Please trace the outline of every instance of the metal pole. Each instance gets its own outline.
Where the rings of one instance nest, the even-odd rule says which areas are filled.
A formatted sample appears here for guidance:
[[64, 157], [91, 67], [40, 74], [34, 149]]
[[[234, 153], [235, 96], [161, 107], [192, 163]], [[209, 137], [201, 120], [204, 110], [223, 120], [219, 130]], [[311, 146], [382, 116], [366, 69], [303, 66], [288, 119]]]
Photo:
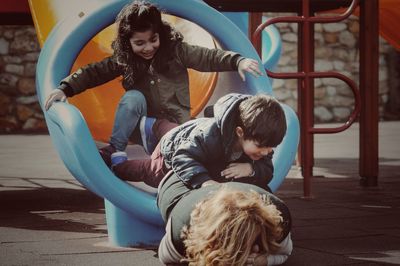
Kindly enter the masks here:
[[361, 102], [360, 125], [360, 157], [359, 170], [361, 178], [360, 183], [363, 186], [377, 186], [377, 180], [379, 167], [378, 148], [378, 133], [379, 111], [378, 106], [379, 102], [379, 79], [378, 75], [379, 71], [379, 40], [378, 36], [379, 30], [379, 16], [378, 12], [379, 8], [379, 0], [363, 0], [360, 4], [360, 90]]

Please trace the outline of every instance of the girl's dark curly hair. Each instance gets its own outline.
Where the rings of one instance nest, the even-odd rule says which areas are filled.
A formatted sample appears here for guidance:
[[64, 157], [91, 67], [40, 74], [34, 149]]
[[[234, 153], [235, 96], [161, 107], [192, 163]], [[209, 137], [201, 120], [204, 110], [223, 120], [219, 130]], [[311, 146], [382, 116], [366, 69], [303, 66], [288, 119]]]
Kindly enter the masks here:
[[130, 42], [130, 39], [135, 32], [143, 32], [149, 30], [159, 34], [160, 42], [160, 46], [155, 56], [152, 64], [153, 68], [160, 72], [164, 71], [167, 67], [168, 60], [171, 55], [170, 50], [174, 41], [181, 41], [184, 37], [170, 25], [161, 19], [161, 12], [155, 5], [142, 1], [135, 1], [130, 4], [125, 5], [116, 18], [118, 30], [116, 39], [112, 42], [112, 47], [114, 51], [114, 58], [123, 70], [123, 81], [131, 84], [142, 77], [148, 71], [149, 63], [145, 59], [133, 53]]

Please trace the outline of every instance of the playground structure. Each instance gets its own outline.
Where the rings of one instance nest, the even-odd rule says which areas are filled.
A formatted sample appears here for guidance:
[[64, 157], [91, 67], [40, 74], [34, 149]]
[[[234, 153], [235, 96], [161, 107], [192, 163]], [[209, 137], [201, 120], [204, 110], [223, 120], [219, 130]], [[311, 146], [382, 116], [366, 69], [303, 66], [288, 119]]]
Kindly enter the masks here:
[[[397, 29], [399, 24], [400, 10], [399, 6], [400, 2], [396, 0], [374, 0], [370, 1], [360, 0], [354, 14], [360, 16], [360, 30], [361, 34], [358, 40], [360, 47], [360, 96], [360, 160], [359, 172], [361, 177], [360, 184], [364, 186], [378, 186], [378, 181], [378, 84], [378, 33], [388, 41], [396, 49], [400, 50], [400, 33]], [[308, 15], [322, 12], [335, 12], [351, 5], [352, 0], [258, 0], [246, 1], [237, 0], [233, 1], [227, 0], [204, 0], [211, 6], [222, 12], [250, 12], [248, 35], [252, 35], [261, 22], [261, 12], [294, 12], [301, 16], [307, 10]], [[32, 24], [32, 16], [28, 4], [25, 0], [4, 0], [0, 8], [0, 24], [7, 25], [19, 25]], [[308, 146], [308, 156], [299, 156], [302, 168], [307, 169], [303, 174], [304, 178], [304, 195], [309, 198], [312, 194], [311, 187], [313, 160], [313, 133], [307, 133], [306, 129], [302, 131], [300, 146]], [[298, 54], [298, 72], [308, 73], [304, 68], [307, 60], [312, 66], [313, 58], [313, 53], [309, 51], [303, 53], [304, 47], [300, 41], [303, 33], [299, 31]], [[302, 87], [302, 79], [299, 75], [298, 80], [299, 94], [303, 91], [312, 91], [312, 87]], [[303, 24], [308, 28], [309, 37], [313, 37], [312, 32], [314, 23], [310, 21]], [[252, 44], [259, 50], [260, 40], [256, 37]], [[302, 108], [304, 101], [299, 97], [298, 109]], [[304, 119], [300, 119], [302, 128], [305, 128]], [[303, 37], [305, 42], [309, 41]], [[314, 44], [311, 42], [311, 49]], [[51, 14], [48, 19], [52, 18]]]
[[[314, 146], [313, 134], [338, 133], [348, 128], [359, 115], [360, 133], [360, 152], [359, 173], [361, 177], [360, 184], [364, 186], [377, 186], [378, 168], [378, 89], [379, 81], [378, 76], [379, 56], [378, 52], [379, 46], [378, 39], [379, 29], [379, 1], [375, 0], [322, 1], [302, 0], [293, 5], [291, 11], [297, 12], [299, 16], [275, 18], [262, 24], [254, 31], [252, 38], [253, 43], [258, 50], [260, 46], [258, 36], [263, 28], [276, 22], [295, 22], [299, 24], [298, 38], [298, 46], [299, 56], [297, 73], [278, 73], [268, 72], [269, 76], [275, 78], [293, 78], [298, 79], [299, 97], [299, 119], [301, 123], [301, 145], [299, 153], [299, 159], [304, 180], [303, 184], [304, 198], [312, 197], [311, 188], [311, 180], [313, 176], [314, 154]], [[341, 21], [353, 13], [358, 13], [360, 20], [360, 63], [359, 67], [360, 75], [360, 91], [352, 80], [336, 72], [314, 72], [314, 23], [331, 23]], [[341, 79], [349, 85], [355, 97], [355, 107], [347, 122], [343, 126], [336, 128], [314, 128], [314, 78], [326, 78], [328, 77]], [[383, 36], [390, 37], [389, 41], [398, 48], [399, 35], [392, 32], [393, 25], [387, 26], [400, 11], [388, 12], [388, 7], [397, 8], [399, 3], [391, 0], [382, 0], [382, 10], [389, 16], [384, 19], [382, 25]], [[341, 15], [326, 17], [315, 16], [315, 12], [326, 11], [348, 5], [347, 11]], [[289, 11], [286, 5], [288, 1], [270, 1], [269, 7], [277, 11]], [[259, 25], [256, 17], [253, 25]], [[262, 11], [259, 9], [251, 11]]]
[[[397, 29], [399, 21], [398, 19], [400, 10], [398, 7], [399, 3], [397, 0], [339, 0], [335, 1], [325, 0], [266, 0], [242, 1], [206, 0], [207, 3], [221, 11], [251, 11], [249, 29], [251, 36], [261, 22], [259, 12], [297, 12], [300, 17], [307, 18], [300, 22], [299, 39], [299, 73], [298, 77], [299, 83], [299, 90], [304, 92], [312, 91], [312, 75], [308, 75], [312, 70], [313, 59], [312, 46], [312, 31], [313, 19], [307, 20], [318, 12], [331, 10], [352, 5], [359, 6], [358, 13], [360, 17], [360, 73], [360, 165], [361, 184], [367, 186], [376, 186], [378, 182], [378, 110], [377, 106], [378, 84], [378, 25], [380, 29], [381, 35], [397, 48], [399, 48], [399, 33]], [[301, 161], [304, 179], [304, 192], [306, 197], [312, 197], [311, 188], [313, 160], [313, 154], [312, 147], [313, 143], [312, 120], [308, 118], [302, 119], [305, 112], [299, 114], [302, 126], [302, 147], [309, 145], [307, 149], [301, 149]], [[0, 19], [3, 24], [30, 24], [31, 14], [18, 8], [18, 3], [23, 1], [5, 0], [1, 8], [10, 13], [6, 16], [2, 15]], [[299, 110], [302, 112], [305, 96], [299, 98]], [[306, 50], [304, 44], [309, 41], [310, 50]], [[254, 46], [258, 48], [258, 42], [254, 40]], [[378, 15], [381, 17], [378, 24]]]
[[[155, 203], [155, 195], [140, 189], [118, 179], [113, 174], [102, 161], [94, 141], [95, 129], [90, 130], [85, 116], [74, 105], [67, 103], [56, 103], [48, 112], [44, 112], [52, 140], [63, 161], [68, 169], [84, 186], [105, 199], [107, 223], [109, 237], [112, 243], [119, 246], [156, 246], [164, 233], [164, 226]], [[80, 8], [80, 12], [64, 19], [54, 27], [44, 43], [37, 67], [37, 89], [40, 103], [42, 107], [46, 97], [58, 84], [61, 79], [69, 74], [74, 63], [84, 45], [100, 31], [112, 24], [115, 17], [124, 4], [131, 1], [99, 1], [97, 4]], [[247, 57], [258, 58], [257, 54], [247, 37], [236, 25], [223, 15], [203, 2], [194, 0], [187, 0], [184, 5], [175, 1], [153, 1], [169, 13], [192, 21], [206, 29], [218, 42], [223, 48], [236, 51]], [[274, 163], [275, 171], [273, 180], [268, 184], [274, 192], [283, 181], [293, 162], [296, 154], [299, 136], [299, 127], [297, 117], [293, 110], [287, 106], [283, 105], [287, 119], [288, 131], [281, 145], [277, 147], [274, 156]], [[260, 92], [273, 94], [268, 78], [264, 76], [259, 78], [248, 76], [246, 82], [242, 88], [238, 88], [238, 92], [253, 94]], [[207, 98], [196, 104], [205, 106]], [[206, 90], [210, 90], [210, 85], [206, 85]], [[32, 8], [35, 1], [30, 1]], [[101, 108], [100, 104], [95, 108]]]
[[[269, 77], [285, 79], [298, 79], [299, 93], [299, 119], [302, 121], [301, 134], [302, 145], [299, 154], [299, 159], [304, 180], [303, 187], [305, 197], [311, 197], [311, 179], [313, 175], [314, 155], [314, 147], [313, 134], [325, 134], [342, 132], [351, 126], [357, 118], [360, 113], [360, 94], [356, 83], [345, 75], [333, 71], [319, 72], [314, 72], [314, 23], [331, 23], [338, 22], [347, 18], [354, 13], [355, 9], [359, 5], [359, 0], [353, 0], [348, 8], [343, 14], [320, 17], [314, 15], [309, 0], [303, 0], [302, 5], [302, 16], [292, 16], [275, 18], [265, 22], [258, 26], [252, 37], [253, 42], [258, 48], [257, 39], [263, 29], [269, 25], [281, 22], [293, 22], [299, 24], [299, 49], [301, 56], [299, 62], [299, 72], [295, 73], [274, 73], [267, 70]], [[328, 128], [314, 127], [314, 78], [335, 78], [344, 81], [350, 88], [354, 96], [355, 102], [354, 108], [347, 121], [341, 126], [334, 128]]]
[[[254, 46], [260, 51], [260, 44], [257, 36], [262, 28], [274, 22], [269, 21], [260, 26], [255, 34], [256, 28], [261, 22], [260, 12], [297, 12], [300, 17], [288, 19], [290, 22], [299, 22], [299, 73], [284, 77], [285, 73], [280, 74], [268, 73], [274, 78], [295, 78], [299, 80], [299, 115], [302, 126], [301, 137], [300, 159], [304, 181], [304, 197], [312, 197], [311, 187], [313, 160], [313, 133], [329, 133], [330, 130], [313, 128], [313, 116], [312, 112], [313, 100], [312, 96], [313, 78], [323, 74], [313, 73], [313, 24], [319, 22], [317, 17], [312, 16], [317, 12], [335, 9], [346, 6], [351, 6], [345, 14], [326, 22], [333, 22], [339, 18], [343, 19], [353, 11], [355, 6], [359, 6], [358, 13], [360, 17], [360, 85], [361, 89], [359, 94], [353, 82], [333, 73], [323, 73], [343, 80], [349, 84], [353, 91], [356, 99], [361, 98], [359, 104], [355, 106], [354, 112], [347, 123], [339, 129], [332, 130], [338, 132], [347, 128], [357, 117], [358, 108], [360, 108], [360, 168], [361, 184], [367, 186], [376, 186], [378, 173], [378, 134], [377, 130], [378, 126], [377, 94], [378, 86], [378, 13], [382, 10], [391, 15], [381, 20], [381, 25], [388, 25], [387, 21], [393, 21], [393, 14], [397, 14], [396, 3], [390, 0], [382, 0], [378, 6], [378, 0], [367, 1], [363, 0], [320, 1], [308, 0], [284, 0], [280, 1], [274, 0], [269, 0], [266, 6], [263, 1], [252, 1], [250, 5], [244, 1], [205, 1], [221, 11], [247, 11], [252, 12], [249, 18], [249, 32], [251, 36], [254, 32], [253, 41]], [[384, 31], [392, 44], [398, 44], [398, 36], [388, 31]], [[389, 28], [393, 29], [396, 24], [392, 22]]]
[[[360, 173], [362, 185], [371, 186], [377, 186], [378, 166], [378, 111], [377, 107], [378, 81], [378, 41], [378, 25], [382, 35], [393, 45], [398, 48], [400, 42], [397, 30], [399, 13], [398, 0], [361, 0], [356, 2], [360, 7], [358, 12], [360, 16], [360, 29], [361, 35], [359, 39], [360, 46], [360, 89], [361, 106], [360, 119]], [[251, 11], [249, 30], [251, 36], [260, 23], [259, 12], [296, 12], [301, 16], [311, 16], [317, 12], [330, 10], [350, 5], [353, 1], [349, 0], [339, 0], [335, 1], [323, 0], [269, 0], [267, 5], [266, 0], [250, 1], [238, 1], [206, 0], [207, 3], [221, 11]], [[9, 14], [0, 18], [3, 24], [30, 24], [31, 16], [26, 10], [19, 9], [17, 4], [23, 1], [5, 0], [2, 6]], [[299, 75], [299, 90], [306, 91], [312, 89], [312, 82], [308, 81], [308, 87], [301, 84], [310, 77], [305, 77], [310, 70], [304, 67], [313, 63], [313, 54], [308, 50], [305, 54], [303, 43], [299, 40], [299, 70], [304, 76]], [[312, 171], [313, 161], [312, 150], [308, 149], [308, 156], [301, 156], [302, 167], [304, 171], [303, 164], [308, 162], [308, 177], [304, 175], [304, 191], [306, 197], [312, 195], [310, 188], [312, 177]], [[299, 31], [299, 37], [303, 37], [305, 42], [309, 41], [303, 34], [309, 32], [305, 36], [311, 37], [313, 21], [305, 21], [300, 23], [304, 31]], [[302, 126], [302, 146], [304, 146], [304, 134], [311, 138], [307, 140], [313, 144], [313, 134], [305, 125], [306, 121], [300, 118]], [[302, 108], [301, 101], [298, 109]], [[379, 15], [382, 16], [378, 24]], [[257, 41], [253, 44], [258, 47]]]

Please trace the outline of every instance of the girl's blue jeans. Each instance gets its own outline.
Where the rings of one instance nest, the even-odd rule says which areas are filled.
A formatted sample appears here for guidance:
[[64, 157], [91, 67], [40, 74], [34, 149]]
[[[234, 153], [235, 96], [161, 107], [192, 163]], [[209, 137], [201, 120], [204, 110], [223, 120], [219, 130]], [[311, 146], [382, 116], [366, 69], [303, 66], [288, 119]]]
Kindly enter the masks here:
[[114, 146], [117, 150], [121, 151], [125, 150], [130, 139], [131, 139], [138, 144], [143, 144], [140, 137], [139, 126], [139, 122], [142, 116], [147, 116], [147, 107], [146, 100], [144, 96], [140, 91], [136, 90], [128, 90], [122, 97], [117, 108], [115, 116], [114, 124], [110, 140], [110, 144]]

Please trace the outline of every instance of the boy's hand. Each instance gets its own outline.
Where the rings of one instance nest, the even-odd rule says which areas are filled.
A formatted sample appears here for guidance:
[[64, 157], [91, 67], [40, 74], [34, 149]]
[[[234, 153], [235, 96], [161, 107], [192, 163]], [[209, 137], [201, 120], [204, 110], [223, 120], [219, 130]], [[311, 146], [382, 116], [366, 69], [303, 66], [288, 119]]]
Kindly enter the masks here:
[[46, 111], [50, 108], [53, 103], [53, 102], [58, 101], [66, 101], [66, 97], [65, 93], [61, 90], [60, 89], [56, 89], [47, 97], [46, 101], [45, 106]]
[[227, 179], [236, 179], [238, 178], [250, 176], [253, 172], [253, 168], [251, 164], [249, 163], [230, 163], [227, 168], [221, 172], [221, 175], [225, 177]]
[[245, 72], [247, 72], [251, 74], [256, 77], [262, 76], [262, 72], [261, 72], [259, 64], [257, 60], [252, 59], [248, 58], [245, 58], [241, 60], [238, 65], [238, 72], [243, 81], [245, 81]]

